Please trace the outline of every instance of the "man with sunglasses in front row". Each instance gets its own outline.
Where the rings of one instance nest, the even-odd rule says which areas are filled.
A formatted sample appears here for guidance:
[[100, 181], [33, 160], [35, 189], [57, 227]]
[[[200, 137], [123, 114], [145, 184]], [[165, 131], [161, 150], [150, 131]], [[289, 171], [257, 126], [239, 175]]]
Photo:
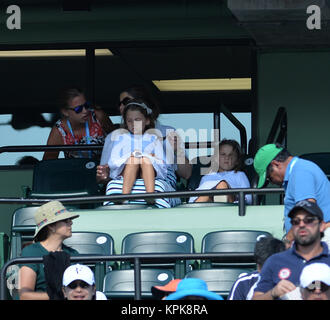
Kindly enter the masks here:
[[327, 224], [323, 240], [330, 246], [330, 181], [318, 165], [311, 161], [300, 158], [296, 156], [292, 156], [289, 151], [278, 144], [267, 144], [259, 149], [254, 158], [254, 167], [259, 176], [258, 188], [263, 188], [267, 181], [283, 187], [285, 191], [284, 206], [284, 226], [286, 231], [286, 235], [283, 240], [287, 243], [288, 248], [293, 240], [293, 236], [290, 221], [288, 214], [298, 201], [305, 200], [316, 202], [323, 212], [324, 216], [324, 220]]
[[311, 201], [304, 200], [297, 203], [289, 213], [288, 216], [291, 220], [292, 230], [294, 241], [292, 247], [285, 251], [273, 255], [267, 259], [261, 271], [260, 280], [257, 285], [253, 298], [255, 300], [292, 299], [301, 299], [299, 288], [301, 272], [306, 265], [317, 263], [323, 263], [330, 266], [330, 259], [329, 250], [327, 244], [321, 240], [325, 227], [325, 223], [323, 219], [323, 213], [316, 203]]

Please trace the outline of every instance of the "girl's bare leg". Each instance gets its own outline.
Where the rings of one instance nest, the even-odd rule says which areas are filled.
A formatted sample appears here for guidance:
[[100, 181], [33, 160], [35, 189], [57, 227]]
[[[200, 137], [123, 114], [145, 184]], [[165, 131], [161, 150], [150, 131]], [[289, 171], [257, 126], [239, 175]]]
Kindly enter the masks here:
[[[212, 196], [200, 196], [194, 201], [197, 202], [212, 202], [214, 201], [214, 197]], [[226, 189], [230, 188], [226, 181], [222, 181], [218, 183], [216, 187], [217, 190], [222, 189]], [[223, 195], [225, 196], [215, 196], [218, 197], [224, 197], [225, 202], [233, 202], [234, 200], [234, 196], [230, 195], [229, 196]]]
[[[234, 202], [234, 195], [223, 195], [218, 197], [223, 197], [222, 199], [218, 199], [219, 202], [220, 200], [226, 202]], [[226, 181], [221, 181], [216, 187], [217, 190], [222, 189], [229, 189], [230, 187]]]
[[[151, 162], [148, 158], [144, 157], [142, 158], [141, 167], [141, 177], [143, 178], [146, 190], [146, 192], [154, 192], [155, 190], [155, 171]], [[154, 203], [155, 201], [155, 199], [147, 199], [149, 200], [145, 200], [149, 203]]]
[[137, 178], [140, 168], [139, 160], [133, 157], [130, 157], [127, 161], [125, 167], [122, 172], [123, 180], [123, 185], [122, 194], [127, 194], [131, 193], [132, 188]]
[[194, 202], [211, 202], [213, 201], [213, 197], [211, 196], [201, 196], [197, 198]]

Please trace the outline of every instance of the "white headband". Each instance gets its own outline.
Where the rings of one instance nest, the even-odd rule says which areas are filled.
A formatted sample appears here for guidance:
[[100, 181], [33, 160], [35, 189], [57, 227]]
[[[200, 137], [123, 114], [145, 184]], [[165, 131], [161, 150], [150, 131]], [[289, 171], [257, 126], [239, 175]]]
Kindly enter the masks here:
[[126, 108], [130, 105], [137, 105], [141, 107], [146, 110], [148, 115], [152, 114], [152, 109], [151, 109], [144, 103], [129, 102], [129, 103], [125, 105], [125, 109]]

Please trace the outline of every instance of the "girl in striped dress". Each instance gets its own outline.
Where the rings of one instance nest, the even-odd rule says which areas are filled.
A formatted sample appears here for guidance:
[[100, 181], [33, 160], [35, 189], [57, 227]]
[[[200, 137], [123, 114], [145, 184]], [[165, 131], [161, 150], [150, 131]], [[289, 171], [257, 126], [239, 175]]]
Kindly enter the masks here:
[[[112, 180], [107, 184], [106, 195], [153, 192], [175, 191], [176, 178], [172, 164], [167, 164], [165, 157], [163, 145], [158, 135], [145, 131], [153, 126], [152, 111], [143, 101], [135, 100], [131, 100], [126, 106], [123, 115], [124, 125], [128, 130], [119, 129], [107, 136], [102, 154], [101, 165], [108, 169], [106, 174]], [[149, 203], [153, 203], [158, 207], [169, 207], [178, 203], [178, 199], [150, 199]], [[144, 199], [130, 200], [129, 203], [146, 203]], [[136, 126], [140, 123], [140, 129]], [[105, 205], [113, 203], [106, 202]], [[137, 120], [134, 126], [134, 120]]]

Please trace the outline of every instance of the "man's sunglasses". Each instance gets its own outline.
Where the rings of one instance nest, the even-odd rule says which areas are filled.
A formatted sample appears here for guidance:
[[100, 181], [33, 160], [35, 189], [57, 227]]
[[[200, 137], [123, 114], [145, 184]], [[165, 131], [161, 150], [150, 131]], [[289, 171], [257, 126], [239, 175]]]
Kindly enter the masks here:
[[306, 217], [302, 219], [298, 218], [295, 218], [291, 219], [291, 224], [295, 226], [299, 225], [302, 220], [306, 226], [307, 225], [312, 224], [315, 220], [319, 219], [316, 217]]
[[68, 286], [69, 288], [73, 290], [77, 288], [78, 286], [83, 289], [85, 289], [89, 287], [90, 285], [87, 283], [83, 281], [75, 281], [71, 282]]
[[326, 292], [329, 288], [330, 287], [326, 284], [320, 281], [315, 281], [305, 288], [307, 290], [310, 292], [314, 292], [317, 288], [318, 289], [323, 293]]
[[121, 106], [122, 104], [125, 105], [131, 100], [133, 100], [131, 98], [127, 97], [125, 97], [125, 98], [118, 102], [118, 106]]
[[84, 107], [86, 110], [90, 107], [90, 103], [89, 102], [85, 102], [85, 103], [76, 107], [69, 107], [68, 109], [75, 111], [75, 113], [79, 114], [80, 113], [81, 113]]

